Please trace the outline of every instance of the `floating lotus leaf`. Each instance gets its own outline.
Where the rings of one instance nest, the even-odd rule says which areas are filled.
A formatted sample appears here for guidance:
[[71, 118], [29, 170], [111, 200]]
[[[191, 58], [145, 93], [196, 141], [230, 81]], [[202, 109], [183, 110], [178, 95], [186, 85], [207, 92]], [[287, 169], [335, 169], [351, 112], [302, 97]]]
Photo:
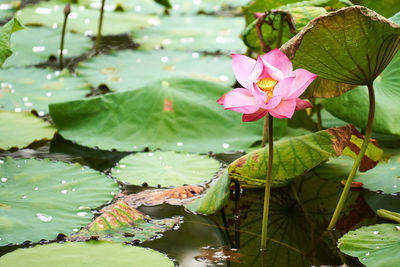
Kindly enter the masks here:
[[400, 225], [392, 224], [378, 224], [357, 229], [349, 232], [339, 239], [339, 243], [338, 246], [341, 252], [354, 257], [358, 257], [361, 263], [368, 267], [369, 266], [396, 266], [400, 265], [400, 258], [397, 256], [400, 248]]
[[112, 169], [112, 175], [121, 181], [128, 184], [141, 185], [145, 183], [149, 186], [154, 187], [161, 186], [163, 187], [178, 186], [186, 184], [191, 185], [203, 183], [209, 181], [215, 176], [219, 169], [220, 163], [216, 160], [209, 157], [195, 154], [170, 152], [165, 152], [155, 151], [157, 152], [139, 153], [125, 157], [119, 162], [117, 166]]
[[36, 110], [41, 116], [48, 113], [48, 105], [51, 103], [67, 101], [75, 99], [83, 98], [90, 92], [90, 88], [84, 80], [78, 77], [74, 77], [65, 72], [61, 74], [57, 71], [55, 72], [49, 69], [28, 68], [20, 69], [9, 68], [11, 69], [0, 69], [0, 109], [17, 111], [26, 110]]
[[[51, 55], [59, 57], [61, 29], [60, 28], [52, 29], [40, 27], [29, 27], [12, 35], [11, 40], [11, 47], [14, 52], [12, 56], [8, 59], [3, 67], [34, 65], [48, 60]], [[92, 46], [90, 38], [68, 32], [65, 34], [64, 57], [76, 57], [89, 51]]]
[[[391, 156], [389, 159], [383, 158], [379, 164], [373, 169], [366, 172], [360, 173], [355, 177], [355, 182], [361, 182], [364, 188], [374, 191], [380, 191], [389, 194], [400, 192], [400, 150], [393, 150], [385, 149], [386, 153]], [[322, 177], [329, 179], [343, 180], [347, 178], [347, 175], [351, 170], [353, 163], [353, 159], [346, 157], [339, 157], [341, 158], [331, 160], [327, 163], [316, 169], [316, 172]]]
[[[280, 140], [274, 143], [274, 157], [272, 169], [272, 186], [275, 187], [285, 186], [294, 178], [301, 175], [331, 158], [342, 154], [346, 154], [355, 157], [359, 151], [362, 141], [357, 131], [352, 125], [336, 128], [334, 128], [292, 138]], [[229, 174], [231, 178], [239, 181], [242, 186], [253, 187], [264, 187], [267, 168], [268, 156], [268, 147], [259, 149], [241, 157], [229, 165]], [[372, 168], [376, 165], [383, 153], [381, 149], [371, 142], [363, 161], [361, 168], [368, 169]]]
[[29, 146], [32, 143], [39, 141], [51, 140], [56, 132], [56, 128], [50, 124], [38, 118], [31, 113], [25, 112], [18, 113], [5, 111], [0, 111], [0, 150], [8, 150], [12, 148], [21, 148]]
[[190, 17], [182, 16], [170, 16], [160, 18], [156, 26], [142, 30], [134, 34], [134, 40], [140, 44], [140, 49], [150, 49], [162, 47], [166, 49], [174, 49], [190, 51], [202, 51], [213, 52], [220, 51], [225, 53], [240, 52], [245, 52], [245, 47], [239, 37], [240, 32], [244, 25], [243, 19], [239, 17], [219, 17], [213, 16], [199, 15]]
[[[17, 17], [24, 25], [41, 25], [53, 28], [62, 28], [64, 14], [63, 12], [64, 4], [55, 1], [53, 2], [45, 2], [34, 5], [28, 6], [18, 12]], [[102, 27], [102, 35], [111, 35], [127, 33], [131, 32], [133, 30], [138, 30], [142, 28], [147, 27], [153, 24], [155, 20], [155, 18], [151, 16], [139, 14], [132, 15], [132, 14], [117, 12], [109, 12], [105, 11]], [[89, 36], [96, 35], [98, 26], [99, 16], [99, 11], [72, 4], [71, 7], [71, 12], [68, 17], [67, 30], [82, 34]]]
[[129, 206], [126, 202], [120, 200], [115, 203], [107, 207], [102, 209], [103, 213], [87, 226], [77, 233], [72, 235], [67, 238], [68, 241], [85, 241], [95, 237], [100, 240], [107, 240], [115, 242], [128, 242], [137, 241], [142, 242], [150, 239], [165, 231], [170, 230], [175, 226], [181, 224], [181, 217], [176, 217], [158, 220], [149, 218], [149, 217], [137, 210]]
[[[399, 75], [400, 71], [400, 52], [395, 57], [383, 72], [376, 78], [374, 82], [376, 106], [374, 125], [374, 132], [390, 134], [396, 135], [400, 135], [400, 107], [398, 103], [400, 102], [400, 79]], [[366, 128], [369, 107], [368, 90], [366, 86], [360, 86], [353, 90], [336, 98], [327, 99], [322, 102], [324, 107], [333, 115], [342, 120], [352, 123], [361, 128]]]
[[78, 164], [69, 164], [61, 162], [51, 162], [50, 160], [18, 159], [7, 158], [5, 162], [0, 165], [0, 222], [2, 226], [0, 230], [0, 245], [14, 244], [26, 241], [38, 242], [42, 239], [54, 240], [60, 232], [67, 235], [77, 231], [91, 221], [93, 217], [91, 210], [111, 200], [118, 191], [118, 185], [110, 178], [96, 171], [83, 167]]
[[293, 59], [293, 64], [295, 68], [304, 68], [316, 74], [321, 78], [343, 83], [358, 85], [369, 85], [385, 68], [396, 54], [400, 47], [400, 25], [395, 23], [364, 7], [356, 6], [345, 8], [321, 16], [311, 22], [297, 35], [289, 41], [281, 48], [289, 57]]
[[130, 91], [105, 95], [88, 99], [54, 104], [50, 104], [50, 113], [61, 135], [68, 140], [73, 140], [79, 144], [90, 147], [96, 146], [103, 150], [116, 149], [120, 151], [143, 151], [144, 148], [169, 150], [206, 153], [210, 151], [219, 152], [241, 150], [248, 148], [255, 142], [261, 139], [263, 122], [259, 121], [248, 123], [241, 122], [241, 114], [233, 111], [223, 111], [221, 107], [215, 100], [231, 89], [217, 84], [198, 80], [176, 78], [156, 82], [142, 88]]
[[9, 0], [2, 0], [0, 6], [0, 20], [4, 20], [8, 18], [13, 16], [13, 15], [19, 8], [21, 4], [21, 1]]
[[19, 249], [0, 258], [0, 266], [13, 266], [17, 267], [30, 266], [59, 266], [68, 264], [68, 266], [94, 266], [98, 267], [121, 266], [132, 266], [133, 263], [136, 266], [169, 267], [173, 267], [174, 263], [166, 256], [156, 251], [140, 247], [135, 247], [126, 245], [119, 243], [111, 243], [103, 241], [92, 241], [88, 242], [72, 242], [60, 244], [56, 243], [45, 245], [38, 245], [32, 248], [26, 249]]
[[12, 52], [10, 42], [11, 34], [23, 28], [19, 21], [15, 19], [14, 19], [12, 20], [11, 20], [0, 28], [0, 67], [1, 67], [7, 58], [12, 55]]
[[198, 53], [171, 51], [159, 50], [161, 51], [125, 51], [96, 57], [79, 64], [77, 70], [78, 74], [95, 87], [105, 83], [110, 90], [120, 91], [124, 91], [138, 88], [152, 82], [156, 79], [168, 78], [174, 76], [188, 77], [198, 79], [206, 80], [219, 83], [226, 85], [231, 85], [235, 80], [232, 70], [232, 64], [230, 58], [222, 56], [203, 56]]

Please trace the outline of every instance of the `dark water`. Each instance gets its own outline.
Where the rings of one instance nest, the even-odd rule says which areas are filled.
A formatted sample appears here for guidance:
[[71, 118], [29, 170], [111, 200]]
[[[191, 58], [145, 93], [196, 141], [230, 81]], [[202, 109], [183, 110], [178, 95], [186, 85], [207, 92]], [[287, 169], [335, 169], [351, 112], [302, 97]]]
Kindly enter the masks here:
[[[262, 256], [259, 250], [264, 192], [261, 190], [232, 188], [230, 201], [224, 210], [212, 216], [200, 216], [185, 211], [183, 207], [164, 205], [152, 207], [142, 207], [138, 209], [154, 218], [163, 218], [175, 216], [183, 216], [184, 223], [177, 229], [166, 232], [159, 238], [136, 245], [153, 248], [168, 255], [182, 266], [263, 266], [299, 266], [342, 265], [344, 261], [352, 266], [359, 266], [358, 261], [340, 254], [336, 249], [335, 240], [350, 229], [377, 222], [374, 213], [365, 201], [363, 195], [368, 195], [368, 200], [379, 197], [377, 201], [384, 202], [377, 194], [371, 192], [353, 191], [348, 200], [347, 208], [342, 219], [338, 224], [335, 232], [329, 233], [325, 231], [342, 189], [338, 181], [328, 181], [311, 172], [307, 175], [298, 178], [287, 187], [272, 190], [270, 208], [268, 249]], [[25, 149], [14, 152], [0, 152], [0, 159], [8, 156], [17, 157], [27, 157], [48, 158], [62, 161], [75, 162], [106, 172], [117, 162], [129, 153], [101, 151], [78, 146], [58, 136], [52, 141], [35, 149]], [[229, 163], [241, 154], [215, 154], [218, 160]], [[19, 247], [32, 245], [28, 244], [20, 246], [0, 247], [0, 256]], [[127, 187], [126, 190], [131, 193], [142, 191], [143, 187]]]

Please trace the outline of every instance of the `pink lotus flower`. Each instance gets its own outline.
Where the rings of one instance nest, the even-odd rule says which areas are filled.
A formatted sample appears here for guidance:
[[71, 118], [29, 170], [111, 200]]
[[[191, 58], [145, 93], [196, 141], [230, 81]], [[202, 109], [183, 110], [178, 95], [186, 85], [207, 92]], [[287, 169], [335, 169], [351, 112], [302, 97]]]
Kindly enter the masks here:
[[278, 49], [274, 49], [255, 60], [246, 56], [237, 54], [232, 54], [233, 66], [233, 71], [237, 80], [244, 88], [237, 88], [230, 91], [223, 95], [217, 102], [222, 105], [227, 109], [243, 113], [243, 119], [244, 122], [257, 120], [263, 117], [268, 113], [277, 118], [291, 118], [295, 111], [310, 107], [312, 106], [309, 102], [298, 98], [318, 75], [316, 75], [304, 69], [297, 69], [293, 71], [292, 64], [288, 57]]

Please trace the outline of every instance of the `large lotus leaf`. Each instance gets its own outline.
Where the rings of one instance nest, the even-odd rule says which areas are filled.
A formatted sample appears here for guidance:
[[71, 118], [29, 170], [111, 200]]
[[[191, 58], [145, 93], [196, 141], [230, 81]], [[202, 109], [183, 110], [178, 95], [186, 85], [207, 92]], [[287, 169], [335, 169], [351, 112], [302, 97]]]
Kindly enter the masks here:
[[344, 253], [358, 258], [363, 265], [370, 266], [379, 266], [383, 267], [400, 266], [400, 258], [398, 253], [400, 249], [400, 230], [399, 232], [400, 225], [392, 224], [378, 224], [366, 227], [363, 227], [345, 234], [339, 241], [338, 248]]
[[[376, 107], [374, 125], [374, 132], [384, 133], [389, 134], [400, 135], [400, 108], [398, 104], [400, 100], [400, 52], [395, 57], [383, 72], [374, 80], [375, 98], [375, 103]], [[350, 122], [361, 128], [365, 128], [367, 123], [369, 106], [368, 90], [366, 86], [361, 86], [336, 98], [327, 99], [322, 102], [323, 106], [333, 115], [345, 121]]]
[[[265, 18], [265, 23], [263, 23], [261, 28], [264, 40], [271, 47], [276, 47], [277, 38], [280, 27], [281, 15], [286, 16], [284, 20], [281, 43], [284, 43], [294, 36], [295, 34], [306, 26], [309, 21], [328, 12], [323, 7], [309, 6], [292, 6], [289, 4], [279, 8]], [[259, 39], [256, 28], [257, 21], [252, 21], [254, 22], [248, 25], [243, 33], [243, 42], [249, 47], [255, 49], [260, 49]], [[295, 25], [293, 25], [289, 26], [288, 21], [293, 21]], [[294, 30], [290, 27], [294, 26]]]
[[239, 17], [219, 17], [213, 16], [200, 15], [192, 17], [174, 16], [162, 17], [158, 22], [156, 26], [134, 33], [134, 40], [140, 44], [140, 49], [150, 49], [162, 47], [168, 49], [174, 49], [190, 51], [202, 51], [213, 52], [220, 51], [225, 53], [240, 52], [245, 52], [245, 47], [239, 37], [240, 32], [244, 25], [243, 19]]
[[386, 17], [390, 17], [391, 16], [395, 13], [400, 11], [400, 8], [398, 0], [382, 0], [378, 1], [374, 0], [351, 0], [354, 4], [361, 5], [367, 7], [372, 10], [373, 10], [382, 15]]
[[56, 132], [56, 128], [50, 124], [38, 118], [31, 113], [25, 112], [19, 113], [4, 111], [0, 111], [0, 150], [7, 150], [13, 148], [21, 148], [29, 146], [30, 144], [38, 141], [51, 140]]
[[[400, 150], [394, 150], [384, 149], [390, 156], [389, 160], [384, 157], [376, 167], [366, 172], [360, 173], [356, 177], [354, 181], [362, 183], [364, 188], [374, 191], [378, 191], [389, 194], [400, 192]], [[316, 171], [322, 177], [329, 179], [334, 179], [338, 180], [346, 178], [352, 167], [353, 163], [352, 159], [344, 156], [337, 159], [333, 159], [317, 168]]]
[[[193, 14], [201, 12], [217, 12], [229, 7], [239, 7], [247, 3], [249, 0], [221, 0], [217, 1], [213, 0], [202, 0], [198, 1], [188, 0], [170, 0], [172, 7], [168, 12], [174, 14]], [[110, 10], [122, 9], [123, 11], [139, 13], [152, 14], [160, 14], [164, 12], [164, 7], [161, 5], [156, 3], [156, 0], [111, 0], [106, 2], [105, 9]], [[89, 7], [94, 8], [99, 8], [101, 4], [101, 0], [79, 0], [78, 3], [83, 4]]]
[[[54, 28], [61, 28], [62, 26], [64, 14], [63, 11], [64, 5], [56, 2], [45, 2], [35, 5], [29, 6], [17, 12], [17, 17], [24, 25], [41, 25]], [[140, 14], [131, 15], [133, 14], [117, 12], [106, 12], [104, 14], [104, 18], [102, 26], [102, 35], [111, 35], [127, 33], [152, 25], [156, 19], [151, 16]], [[71, 5], [71, 12], [68, 17], [67, 30], [87, 35], [88, 36], [96, 35], [98, 26], [99, 16], [99, 11], [97, 10], [85, 8], [84, 6]]]
[[2, 0], [0, 3], [0, 20], [4, 20], [12, 16], [19, 8], [21, 4], [21, 1], [9, 0]]
[[12, 33], [22, 29], [22, 26], [18, 20], [14, 19], [12, 20], [11, 20], [0, 28], [0, 67], [1, 67], [7, 58], [12, 55], [13, 51], [12, 53], [10, 42], [11, 36]]
[[197, 214], [209, 215], [215, 213], [225, 206], [229, 198], [230, 192], [230, 187], [231, 181], [227, 169], [222, 175], [201, 198], [197, 199], [192, 202], [185, 205], [185, 208]]
[[51, 162], [50, 160], [18, 159], [7, 158], [5, 162], [0, 165], [0, 222], [1, 226], [0, 231], [0, 245], [6, 245], [10, 243], [20, 243], [27, 241], [37, 242], [43, 239], [51, 240], [56, 238], [59, 233], [70, 234], [74, 232], [91, 221], [93, 216], [90, 210], [99, 206], [112, 199], [114, 194], [118, 193], [118, 185], [111, 179], [105, 175], [93, 170], [83, 167], [78, 164], [69, 164], [61, 162]]
[[196, 154], [169, 152], [165, 152], [155, 151], [157, 152], [141, 153], [128, 156], [122, 159], [112, 170], [112, 175], [122, 182], [137, 185], [141, 185], [145, 183], [149, 186], [154, 187], [160, 186], [164, 187], [200, 184], [211, 180], [216, 174], [220, 167], [220, 163], [216, 160], [209, 157]]
[[11, 68], [0, 70], [0, 109], [17, 111], [26, 110], [36, 110], [41, 116], [48, 113], [48, 104], [53, 103], [67, 101], [75, 99], [84, 98], [86, 94], [90, 93], [90, 88], [84, 80], [78, 77], [74, 77], [66, 73], [55, 72], [49, 69], [28, 68], [18, 69]]
[[202, 56], [196, 52], [195, 53], [159, 50], [161, 51], [124, 51], [109, 55], [99, 56], [78, 64], [77, 73], [95, 87], [105, 83], [109, 89], [117, 91], [124, 91], [141, 87], [155, 80], [176, 76], [187, 77], [217, 82], [226, 85], [231, 85], [235, 80], [232, 70], [230, 58], [222, 56]]
[[281, 49], [292, 59], [295, 68], [304, 68], [316, 74], [322, 78], [339, 82], [357, 85], [369, 85], [385, 69], [400, 47], [400, 25], [395, 23], [364, 7], [356, 6], [345, 8], [321, 16], [309, 23], [301, 32], [286, 43]]
[[167, 218], [158, 220], [149, 218], [149, 217], [137, 210], [129, 206], [126, 202], [120, 200], [115, 203], [101, 210], [103, 213], [88, 225], [77, 233], [72, 235], [67, 238], [68, 241], [85, 241], [95, 237], [99, 240], [107, 240], [115, 242], [128, 242], [137, 241], [142, 242], [153, 238], [161, 233], [171, 229], [175, 226], [181, 224], [181, 217]]
[[[294, 178], [301, 175], [331, 158], [343, 154], [347, 154], [356, 157], [356, 153], [359, 152], [362, 141], [359, 137], [354, 127], [348, 126], [335, 128], [287, 139], [283, 139], [274, 143], [274, 153], [272, 171], [272, 187], [278, 187], [285, 186]], [[241, 157], [229, 165], [229, 172], [231, 179], [237, 179], [243, 186], [250, 187], [264, 187], [268, 161], [268, 146], [252, 152]], [[365, 163], [361, 168], [370, 168], [376, 165], [382, 155], [382, 150], [370, 142], [368, 150], [363, 160]]]
[[38, 245], [32, 248], [26, 249], [19, 249], [0, 258], [0, 266], [10, 266], [19, 267], [30, 266], [34, 267], [45, 266], [94, 266], [98, 267], [121, 266], [141, 266], [164, 267], [173, 267], [174, 263], [166, 256], [156, 251], [140, 247], [129, 246], [119, 243], [111, 243], [103, 241], [91, 241], [89, 242], [78, 242], [56, 243], [45, 245]]
[[[58, 57], [60, 48], [61, 28], [53, 29], [38, 27], [31, 27], [12, 35], [11, 42], [11, 47], [14, 52], [12, 56], [8, 59], [3, 67], [34, 65], [48, 60], [51, 55]], [[65, 36], [64, 53], [63, 51], [64, 57], [74, 57], [85, 53], [92, 47], [92, 43], [89, 38], [80, 35], [67, 32]]]
[[109, 94], [84, 100], [80, 100], [50, 105], [50, 113], [61, 135], [68, 140], [75, 140], [78, 144], [90, 147], [96, 146], [103, 150], [116, 149], [120, 151], [141, 151], [145, 148], [181, 151], [206, 153], [210, 151], [218, 152], [242, 150], [250, 146], [261, 138], [263, 124], [261, 120], [256, 122], [246, 123], [241, 122], [241, 114], [233, 111], [223, 111], [222, 107], [216, 103], [216, 99], [231, 89], [217, 84], [198, 80], [173, 78], [162, 81], [158, 81], [136, 90], [119, 93]]

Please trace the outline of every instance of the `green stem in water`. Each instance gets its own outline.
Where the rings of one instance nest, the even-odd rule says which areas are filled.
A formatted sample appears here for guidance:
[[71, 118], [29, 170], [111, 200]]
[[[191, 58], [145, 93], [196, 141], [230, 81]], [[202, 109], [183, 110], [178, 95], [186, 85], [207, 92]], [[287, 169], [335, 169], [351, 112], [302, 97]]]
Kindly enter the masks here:
[[104, 8], [105, 4], [105, 0], [102, 0], [100, 12], [100, 15], [98, 29], [96, 40], [95, 47], [95, 54], [97, 54], [99, 53], [101, 37], [102, 24], [103, 20]]
[[360, 165], [362, 159], [369, 144], [372, 132], [374, 118], [375, 112], [375, 102], [374, 89], [372, 84], [368, 85], [369, 99], [369, 111], [368, 120], [366, 128], [365, 135], [360, 151], [355, 161], [348, 177], [344, 188], [329, 225], [327, 230], [332, 230], [335, 226], [339, 218], [345, 202], [347, 198], [353, 179]]
[[266, 180], [265, 191], [264, 202], [263, 217], [262, 226], [261, 247], [261, 251], [266, 250], [267, 244], [267, 237], [268, 221], [269, 209], [270, 195], [272, 179], [272, 175], [273, 153], [273, 119], [271, 115], [267, 113], [268, 121], [269, 143], [269, 153], [267, 173]]
[[66, 27], [68, 15], [69, 15], [71, 11], [70, 6], [70, 4], [67, 4], [64, 9], [64, 19], [62, 31], [61, 37], [60, 48], [59, 65], [59, 69], [62, 70], [64, 66], [63, 65], [63, 58], [64, 42]]

